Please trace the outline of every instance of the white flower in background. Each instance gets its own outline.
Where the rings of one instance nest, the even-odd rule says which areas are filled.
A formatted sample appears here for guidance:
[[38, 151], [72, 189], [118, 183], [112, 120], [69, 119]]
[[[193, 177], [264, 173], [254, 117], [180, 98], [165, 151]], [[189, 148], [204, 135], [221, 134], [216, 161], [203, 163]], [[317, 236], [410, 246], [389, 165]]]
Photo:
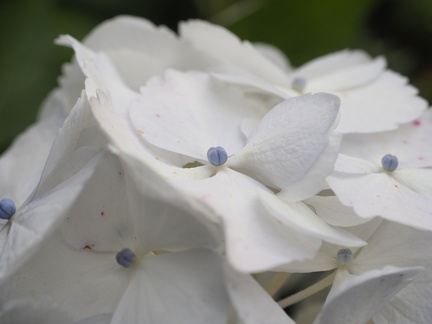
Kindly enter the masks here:
[[418, 90], [407, 84], [407, 79], [391, 71], [385, 69], [386, 62], [383, 58], [372, 59], [365, 53], [361, 51], [342, 51], [316, 59], [296, 69], [289, 71], [280, 68], [280, 64], [276, 64], [247, 41], [241, 42], [239, 38], [222, 27], [201, 21], [188, 21], [179, 26], [180, 39], [185, 40], [190, 43], [193, 47], [218, 61], [217, 75], [222, 79], [233, 83], [243, 85], [253, 90], [276, 95], [283, 99], [304, 93], [324, 91], [338, 95], [341, 99], [341, 119], [337, 130], [344, 133], [367, 133], [394, 129], [400, 124], [414, 120], [423, 112], [428, 104], [416, 95]]

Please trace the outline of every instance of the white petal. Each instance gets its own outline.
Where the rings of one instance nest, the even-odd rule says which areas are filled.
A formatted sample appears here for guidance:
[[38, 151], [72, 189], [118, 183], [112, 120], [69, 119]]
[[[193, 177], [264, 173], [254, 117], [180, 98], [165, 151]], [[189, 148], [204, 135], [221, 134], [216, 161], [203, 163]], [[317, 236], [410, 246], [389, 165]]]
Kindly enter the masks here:
[[291, 273], [305, 273], [334, 270], [338, 266], [336, 258], [338, 250], [340, 249], [340, 247], [323, 242], [323, 243], [313, 258], [314, 259], [299, 261], [295, 261], [288, 264], [282, 265], [275, 268], [274, 270], [279, 271]]
[[420, 194], [432, 199], [432, 185], [431, 187], [432, 179], [432, 168], [421, 168], [417, 169], [411, 169], [399, 170], [394, 173], [394, 178], [405, 186]]
[[139, 160], [141, 164], [149, 165], [157, 172], [161, 174], [166, 179], [181, 178], [199, 178], [211, 176], [214, 168], [180, 168], [171, 166], [160, 161], [158, 155], [151, 151], [141, 142], [134, 131], [133, 134], [130, 126], [123, 121], [113, 109], [113, 104], [109, 95], [101, 91], [98, 91], [97, 98], [93, 97], [90, 99], [93, 115], [108, 140], [110, 150], [117, 155], [125, 154]]
[[59, 230], [51, 236], [27, 264], [19, 270], [9, 281], [13, 288], [13, 294], [17, 297], [37, 298], [45, 296], [56, 302], [59, 306], [70, 314], [75, 322], [96, 314], [105, 313], [112, 313], [115, 309], [127, 286], [130, 274], [130, 269], [126, 269], [117, 264], [114, 253], [106, 253], [96, 252], [89, 249], [75, 249], [65, 242]]
[[344, 136], [341, 147], [341, 153], [349, 156], [367, 161], [376, 165], [381, 166], [381, 160], [384, 155], [389, 154], [397, 156], [399, 161], [398, 169], [426, 167], [432, 166], [432, 138], [430, 135], [432, 132], [432, 110], [428, 109], [420, 118], [407, 124], [404, 124], [394, 131], [382, 132], [374, 134], [348, 134]]
[[254, 42], [253, 45], [255, 48], [257, 50], [271, 61], [287, 74], [291, 72], [292, 72], [292, 67], [289, 61], [289, 60], [283, 51], [277, 47], [268, 43]]
[[209, 210], [201, 202], [191, 199], [167, 182], [141, 161], [125, 154], [119, 156], [123, 163], [126, 176], [126, 184], [133, 224], [136, 234], [138, 249], [144, 255], [155, 249], [162, 249], [174, 251], [198, 247], [208, 247], [215, 248], [220, 245], [220, 237], [219, 228], [205, 217]]
[[112, 314], [97, 314], [95, 315], [94, 315], [74, 323], [75, 324], [110, 324], [111, 322]]
[[263, 323], [270, 324], [296, 324], [271, 297], [250, 275], [237, 272], [226, 263], [224, 269], [226, 285], [228, 293], [236, 311], [238, 317], [242, 324], [259, 324]]
[[111, 61], [104, 53], [96, 53], [69, 35], [62, 35], [56, 41], [56, 43], [62, 45], [71, 47], [75, 52], [76, 58], [83, 72], [87, 78], [85, 81], [85, 88], [88, 97], [95, 96], [97, 95], [97, 90], [110, 90], [114, 101], [119, 104], [114, 106], [123, 113], [125, 104], [129, 103], [136, 97], [136, 93], [127, 87]]
[[131, 217], [124, 171], [116, 157], [110, 154], [105, 154], [96, 168], [94, 174], [87, 183], [71, 208], [67, 218], [61, 229], [64, 239], [73, 247], [77, 249], [90, 249], [96, 251], [113, 252], [117, 252], [126, 247], [133, 247], [135, 243], [132, 238], [136, 236], [135, 231]]
[[295, 70], [295, 75], [300, 76], [307, 79], [311, 79], [318, 76], [333, 72], [336, 70], [342, 69], [360, 64], [363, 64], [370, 61], [370, 56], [364, 52], [359, 50], [355, 51], [344, 50], [338, 52], [332, 53], [315, 59], [307, 63]]
[[284, 224], [272, 216], [262, 205], [258, 197], [258, 189], [268, 191], [263, 185], [244, 175], [227, 168], [218, 171], [216, 175], [208, 179], [178, 183], [182, 191], [189, 193], [214, 209], [215, 213], [221, 218], [225, 231], [225, 236], [227, 255], [230, 262], [237, 270], [244, 272], [257, 272], [273, 268], [278, 265], [287, 263], [297, 260], [303, 260], [312, 257], [321, 244], [321, 240], [312, 236], [302, 233]]
[[432, 320], [432, 311], [430, 307], [430, 302], [432, 294], [432, 286], [431, 288], [432, 275], [430, 265], [430, 255], [429, 257], [429, 267], [424, 271], [418, 275], [412, 283], [400, 292], [378, 311], [373, 318], [376, 323], [390, 324], [417, 323], [430, 323]]
[[[339, 250], [347, 247], [342, 245], [335, 245], [324, 242], [313, 259], [299, 262], [293, 262], [276, 268], [276, 270], [287, 272], [299, 272], [303, 273], [307, 272], [328, 271], [339, 267], [337, 260], [337, 254]], [[383, 220], [379, 218], [374, 218], [366, 223], [353, 227], [347, 229], [354, 235], [367, 242], [369, 239], [380, 225]], [[350, 267], [350, 270], [354, 270], [357, 274], [362, 271], [357, 271], [357, 267], [363, 265], [357, 262], [358, 257], [356, 257]], [[357, 247], [351, 247], [353, 254], [356, 254], [359, 249], [361, 254], [365, 247], [355, 248]], [[382, 267], [388, 264], [386, 263], [378, 263], [378, 267]], [[376, 269], [376, 264], [370, 268], [367, 270]], [[398, 259], [400, 256], [398, 253], [397, 255]], [[371, 248], [375, 248], [373, 244]], [[369, 248], [369, 245], [365, 246]]]
[[432, 253], [428, 247], [432, 240], [430, 232], [416, 229], [388, 221], [383, 221], [382, 223], [368, 240], [368, 246], [364, 247], [355, 259], [352, 265], [352, 270], [356, 273], [364, 272], [378, 267], [382, 267], [388, 264], [401, 267], [407, 267], [415, 265], [419, 265], [429, 268], [432, 266]]
[[[334, 169], [339, 172], [350, 174], [368, 174], [374, 172], [378, 172], [382, 171], [382, 167], [368, 161], [361, 159], [349, 156], [340, 153], [335, 163]], [[357, 146], [360, 151], [362, 146]]]
[[79, 98], [83, 89], [85, 88], [85, 76], [82, 71], [76, 59], [74, 57], [71, 62], [65, 63], [62, 66], [62, 74], [58, 78], [58, 82], [60, 87], [54, 90], [53, 94], [56, 100], [60, 104], [54, 109], [42, 109], [42, 115], [48, 115], [52, 114], [55, 110], [59, 110], [58, 106], [62, 107], [61, 111], [67, 116], [73, 106], [75, 105], [77, 98]]
[[342, 203], [347, 206], [353, 207], [354, 211], [361, 217], [366, 218], [370, 218], [378, 215], [386, 219], [421, 229], [425, 229], [432, 230], [432, 199], [415, 192], [397, 181], [395, 178], [383, 172], [363, 175], [350, 175], [339, 173], [335, 173], [327, 178], [328, 183]]
[[267, 81], [253, 75], [232, 74], [232, 72], [220, 73], [214, 72], [210, 74], [218, 79], [228, 83], [240, 86], [247, 91], [256, 92], [262, 92], [276, 96], [285, 99], [299, 95], [297, 92], [288, 88], [281, 88]]
[[187, 252], [165, 254], [145, 259], [132, 274], [127, 288], [114, 314], [111, 324], [143, 324], [166, 323], [186, 324], [195, 323], [225, 324], [229, 307], [228, 298], [224, 285], [224, 280], [222, 270], [222, 259], [212, 251], [202, 250], [192, 250]]
[[329, 296], [319, 317], [315, 320], [314, 324], [328, 323], [361, 324], [366, 324], [378, 309], [412, 281], [413, 277], [417, 275], [422, 268], [417, 267], [407, 268], [387, 267], [381, 270], [373, 270], [358, 276], [353, 276], [341, 271], [338, 272], [332, 289], [333, 293]]
[[[40, 175], [40, 186], [55, 169], [60, 167], [64, 164], [66, 159], [71, 158], [68, 155], [76, 149], [80, 134], [87, 125], [88, 127], [90, 112], [88, 102], [85, 97], [83, 92], [82, 92], [75, 105], [59, 130], [53, 144], [47, 161], [44, 167], [42, 175]], [[39, 187], [39, 191], [44, 190]]]
[[330, 243], [346, 246], [362, 246], [366, 244], [365, 242], [348, 232], [329, 225], [319, 218], [308, 206], [301, 202], [284, 202], [282, 199], [275, 195], [267, 192], [261, 191], [259, 195], [261, 201], [265, 207], [275, 218], [291, 227], [308, 235], [318, 237]]
[[356, 89], [351, 89], [347, 92], [334, 93], [341, 97], [341, 119], [337, 130], [343, 133], [370, 133], [396, 129], [400, 124], [409, 122], [419, 117], [425, 110], [427, 106], [427, 102], [423, 99], [417, 96], [417, 89], [407, 84], [408, 80], [406, 78], [387, 70], [376, 80]]
[[338, 155], [339, 147], [342, 137], [340, 133], [331, 133], [329, 136], [329, 142], [327, 146], [308, 172], [304, 175], [302, 179], [291, 186], [283, 188], [279, 195], [284, 201], [300, 201], [309, 198], [326, 188], [325, 178], [333, 171], [335, 162]]
[[180, 24], [179, 27], [181, 38], [189, 42], [195, 47], [206, 54], [217, 59], [231, 71], [243, 71], [248, 74], [252, 74], [278, 85], [284, 85], [288, 84], [288, 78], [284, 71], [257, 50], [255, 49], [253, 45], [246, 41], [242, 41], [236, 36], [223, 27], [211, 24], [204, 21], [193, 20]]
[[142, 135], [145, 140], [158, 147], [174, 152], [193, 157], [202, 161], [207, 161], [206, 153], [209, 148], [215, 146], [222, 146], [231, 155], [237, 153], [245, 144], [245, 139], [240, 129], [240, 124], [243, 118], [256, 116], [249, 106], [242, 93], [233, 87], [229, 87], [205, 74], [196, 72], [184, 73], [172, 70], [167, 72], [163, 78], [153, 78], [146, 86], [141, 88], [141, 94], [138, 102], [131, 107], [130, 114], [131, 123]]
[[42, 300], [36, 303], [31, 301], [30, 299], [17, 299], [9, 302], [2, 306], [0, 310], [0, 322], [3, 324], [22, 324], [26, 323], [39, 324], [71, 324], [72, 320], [70, 316], [60, 308], [53, 305], [47, 300]]
[[322, 220], [331, 225], [345, 227], [354, 226], [362, 224], [370, 220], [358, 216], [354, 212], [352, 208], [345, 206], [341, 204], [337, 197], [333, 196], [326, 197], [316, 196], [308, 199], [304, 201], [305, 204], [311, 207]]
[[48, 235], [56, 229], [67, 216], [67, 212], [81, 191], [85, 183], [91, 175], [99, 158], [99, 156], [94, 159], [79, 173], [44, 195], [29, 204], [18, 210], [16, 214], [12, 217], [7, 241], [0, 256], [0, 281], [4, 280], [28, 260], [35, 251], [37, 251]]
[[0, 197], [13, 199], [18, 207], [22, 204], [38, 183], [47, 158], [56, 134], [63, 121], [55, 116], [53, 118], [42, 120], [36, 123], [15, 139], [12, 145], [2, 156], [0, 160], [0, 176], [1, 180]]
[[328, 145], [328, 133], [333, 125], [338, 112], [339, 104], [339, 99], [335, 96], [323, 93], [312, 95], [305, 95], [289, 99], [273, 108], [261, 121], [254, 130], [248, 139], [247, 145], [240, 152], [229, 159], [228, 165], [261, 181], [268, 185], [280, 188], [284, 188], [298, 181], [309, 171]]
[[[342, 67], [336, 67], [335, 71], [330, 71], [323, 75], [316, 76], [310, 79], [306, 79], [306, 86], [304, 90], [306, 92], [327, 91], [325, 92], [348, 91], [372, 81], [382, 73], [386, 65], [384, 58], [378, 58], [368, 62], [358, 63], [354, 65], [341, 68]], [[303, 76], [297, 71], [293, 74], [301, 78]]]
[[154, 26], [151, 22], [142, 18], [130, 16], [121, 16], [108, 20], [96, 27], [84, 40], [84, 44], [95, 51], [101, 51], [106, 52], [128, 85], [136, 90], [148, 80], [151, 76], [162, 73], [168, 68], [174, 68], [182, 70], [199, 69], [205, 68], [210, 64], [209, 59], [199, 53], [183, 40], [177, 38], [174, 32], [163, 26], [158, 27]]

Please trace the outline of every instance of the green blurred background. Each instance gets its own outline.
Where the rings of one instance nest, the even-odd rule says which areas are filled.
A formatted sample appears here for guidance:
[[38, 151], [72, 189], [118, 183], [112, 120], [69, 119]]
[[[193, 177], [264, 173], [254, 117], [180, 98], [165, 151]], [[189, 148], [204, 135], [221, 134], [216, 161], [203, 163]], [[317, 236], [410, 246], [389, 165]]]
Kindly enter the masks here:
[[428, 101], [432, 103], [432, 0], [229, 0], [0, 0], [0, 118], [3, 122], [0, 131], [0, 152], [7, 148], [13, 138], [35, 120], [36, 114], [41, 102], [49, 91], [56, 86], [62, 63], [70, 60], [72, 54], [71, 50], [53, 45], [53, 40], [60, 34], [70, 34], [79, 39], [86, 35], [92, 28], [105, 19], [121, 14], [128, 14], [145, 17], [158, 24], [163, 24], [175, 29], [178, 21], [190, 18], [199, 18], [223, 25], [244, 39], [270, 43], [279, 47], [287, 54], [293, 65], [297, 66], [320, 55], [346, 48], [362, 48], [374, 56], [383, 54], [387, 57], [390, 68], [406, 75]]

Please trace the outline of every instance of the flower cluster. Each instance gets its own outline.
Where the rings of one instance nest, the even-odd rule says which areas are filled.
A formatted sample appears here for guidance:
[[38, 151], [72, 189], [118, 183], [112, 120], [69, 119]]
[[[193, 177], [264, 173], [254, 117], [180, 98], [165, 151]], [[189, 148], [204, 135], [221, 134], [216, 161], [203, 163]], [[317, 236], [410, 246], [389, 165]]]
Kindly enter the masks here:
[[[81, 42], [70, 36], [60, 36], [56, 42], [74, 49], [74, 60], [65, 66], [59, 84], [43, 104], [39, 120], [18, 138], [0, 160], [0, 323], [126, 324], [139, 323], [287, 324], [292, 323], [432, 323], [432, 249], [432, 112], [405, 78], [387, 69], [384, 57], [372, 58], [362, 51], [346, 50], [318, 58], [296, 69], [276, 47], [242, 41], [222, 27], [198, 20], [181, 23], [178, 34], [136, 17], [119, 17], [101, 24]], [[325, 278], [311, 285], [311, 281], [323, 274]], [[298, 277], [294, 288], [289, 275]]]

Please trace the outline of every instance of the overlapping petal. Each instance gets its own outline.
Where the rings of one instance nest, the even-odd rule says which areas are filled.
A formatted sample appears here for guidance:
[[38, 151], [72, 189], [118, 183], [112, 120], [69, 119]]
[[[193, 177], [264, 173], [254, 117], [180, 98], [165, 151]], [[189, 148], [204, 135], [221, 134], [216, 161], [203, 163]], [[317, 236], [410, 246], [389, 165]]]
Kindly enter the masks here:
[[422, 269], [418, 267], [405, 268], [387, 267], [380, 270], [372, 270], [359, 276], [352, 276], [346, 271], [341, 271], [337, 273], [333, 288], [333, 294], [329, 296], [323, 309], [314, 324], [334, 323], [355, 324], [366, 324], [379, 308], [387, 302], [402, 289], [407, 286]]
[[273, 108], [259, 123], [248, 138], [246, 146], [228, 161], [228, 166], [251, 176], [267, 185], [278, 188], [285, 188], [297, 182], [310, 171], [314, 164], [324, 152], [332, 157], [320, 167], [329, 171], [327, 163], [332, 165], [337, 153], [333, 145], [331, 150], [325, 152], [329, 142], [329, 136], [338, 113], [340, 100], [335, 96], [323, 93], [313, 95], [306, 95], [289, 99]]

